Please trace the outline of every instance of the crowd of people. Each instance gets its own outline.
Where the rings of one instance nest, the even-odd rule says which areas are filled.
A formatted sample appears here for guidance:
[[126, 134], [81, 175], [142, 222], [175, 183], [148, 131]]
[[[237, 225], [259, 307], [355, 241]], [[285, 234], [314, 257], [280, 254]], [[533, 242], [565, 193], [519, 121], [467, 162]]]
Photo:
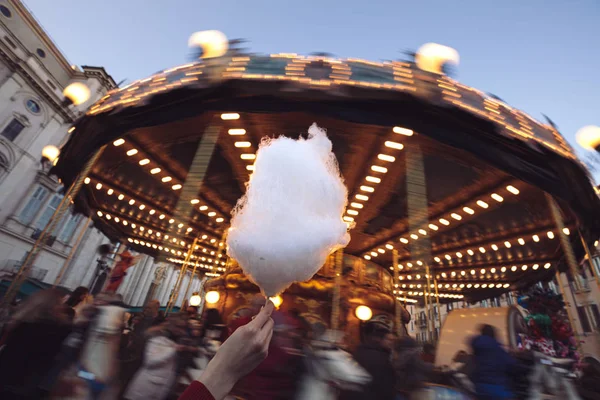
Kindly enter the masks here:
[[[102, 293], [92, 299], [86, 288], [77, 288], [68, 298], [55, 288], [38, 292], [14, 309], [0, 336], [0, 399], [126, 399], [130, 400], [213, 399], [277, 400], [314, 398], [351, 400], [358, 399], [398, 400], [427, 398], [425, 382], [437, 380], [441, 371], [433, 366], [434, 356], [432, 347], [422, 346], [408, 336], [398, 337], [384, 324], [372, 322], [363, 327], [361, 344], [350, 355], [343, 350], [343, 341], [322, 326], [310, 326], [295, 309], [288, 312], [273, 310], [273, 304], [258, 296], [227, 326], [216, 309], [205, 310], [202, 317], [194, 306], [164, 317], [158, 301], [150, 301], [141, 313], [133, 315], [127, 312], [119, 295]], [[515, 362], [496, 340], [493, 328], [487, 325], [471, 343], [472, 356], [460, 351], [449, 370], [472, 384], [470, 389], [483, 399], [512, 399], [507, 375], [516, 367]], [[318, 386], [319, 381], [325, 386], [321, 391], [307, 390], [306, 385]], [[313, 379], [302, 379], [312, 375]]]

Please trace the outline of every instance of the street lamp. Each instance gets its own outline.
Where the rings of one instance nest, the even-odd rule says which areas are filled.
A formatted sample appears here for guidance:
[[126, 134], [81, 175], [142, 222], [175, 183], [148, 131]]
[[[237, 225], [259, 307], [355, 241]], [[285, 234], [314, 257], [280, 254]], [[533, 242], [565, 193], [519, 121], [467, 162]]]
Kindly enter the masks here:
[[228, 49], [228, 39], [222, 32], [215, 30], [209, 30], [207, 31], [202, 31], [193, 33], [188, 40], [188, 46], [194, 50], [198, 58], [214, 58], [224, 56]]
[[79, 82], [74, 82], [65, 87], [62, 94], [66, 97], [64, 102], [68, 105], [70, 104], [79, 105], [85, 103], [89, 99], [91, 95], [90, 89], [83, 83]]
[[577, 143], [583, 147], [589, 150], [594, 150], [600, 152], [600, 127], [598, 126], [589, 125], [583, 127], [577, 131], [576, 136]]
[[198, 292], [194, 292], [196, 293], [193, 293], [189, 300], [189, 305], [195, 307], [199, 306], [201, 302], [201, 297]]
[[444, 72], [444, 67], [447, 63], [458, 65], [460, 59], [458, 51], [453, 48], [435, 43], [426, 43], [419, 48], [415, 56], [415, 60], [416, 64], [421, 70], [442, 75]]
[[361, 306], [356, 307], [355, 312], [356, 317], [360, 320], [363, 321], [367, 321], [371, 319], [373, 314], [372, 315], [372, 310], [367, 306], [363, 305], [359, 305]]
[[46, 145], [42, 150], [41, 164], [45, 167], [49, 165], [56, 165], [60, 151], [57, 146], [51, 145]]
[[214, 304], [218, 302], [220, 298], [220, 296], [219, 292], [215, 291], [210, 291], [206, 293], [205, 298], [206, 302], [209, 304]]

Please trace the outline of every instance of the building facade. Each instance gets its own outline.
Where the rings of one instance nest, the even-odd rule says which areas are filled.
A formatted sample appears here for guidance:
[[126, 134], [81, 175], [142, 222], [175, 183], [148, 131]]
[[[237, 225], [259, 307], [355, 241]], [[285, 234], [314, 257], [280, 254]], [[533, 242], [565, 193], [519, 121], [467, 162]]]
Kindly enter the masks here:
[[[0, 0], [0, 278], [6, 286], [20, 266], [62, 199], [64, 188], [54, 177], [48, 175], [49, 166], [41, 162], [42, 149], [48, 145], [60, 146], [67, 140], [72, 122], [77, 118], [93, 103], [117, 86], [114, 80], [102, 67], [72, 66], [25, 5], [17, 0]], [[85, 216], [67, 213], [47, 243], [34, 265], [28, 281], [43, 287], [55, 284], [71, 289], [80, 286], [92, 287], [98, 273], [98, 247], [110, 242]], [[138, 307], [150, 298], [159, 298], [163, 306], [168, 301], [178, 276], [178, 267], [157, 262], [145, 255], [129, 273], [119, 290], [127, 304]], [[78, 106], [63, 104], [63, 89], [72, 82], [83, 82], [91, 90], [91, 98], [85, 103]], [[191, 292], [199, 289], [199, 280], [195, 277], [188, 292], [184, 293], [190, 278], [189, 274], [184, 280], [179, 298], [179, 305]], [[59, 274], [63, 267], [65, 272], [59, 280]], [[163, 271], [157, 276], [157, 270]]]

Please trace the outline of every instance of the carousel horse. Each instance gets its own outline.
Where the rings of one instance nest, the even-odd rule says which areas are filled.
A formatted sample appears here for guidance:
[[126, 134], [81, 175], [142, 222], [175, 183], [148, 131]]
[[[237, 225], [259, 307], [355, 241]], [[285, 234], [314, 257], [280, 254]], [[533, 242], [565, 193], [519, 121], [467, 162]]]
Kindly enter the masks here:
[[576, 361], [571, 359], [564, 359], [547, 356], [539, 352], [533, 352], [536, 359], [534, 368], [529, 378], [530, 382], [528, 399], [535, 400], [544, 398], [544, 388], [547, 388], [550, 393], [566, 400], [582, 400], [572, 382], [572, 380], [576, 377], [573, 372], [573, 367]]
[[307, 367], [307, 371], [302, 378], [299, 389], [298, 400], [333, 400], [337, 398], [339, 390], [352, 391], [360, 391], [362, 387], [370, 382], [371, 377], [352, 357], [349, 353], [339, 348], [336, 343], [328, 340], [313, 341], [311, 348], [306, 353], [305, 363]]

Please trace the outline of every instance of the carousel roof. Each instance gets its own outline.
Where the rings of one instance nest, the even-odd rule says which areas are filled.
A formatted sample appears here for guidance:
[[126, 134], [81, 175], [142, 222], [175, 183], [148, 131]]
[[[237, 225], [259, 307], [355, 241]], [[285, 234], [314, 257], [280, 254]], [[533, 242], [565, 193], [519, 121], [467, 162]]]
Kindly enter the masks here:
[[[106, 144], [75, 201], [77, 210], [93, 216], [97, 227], [113, 239], [128, 240], [132, 249], [181, 263], [194, 242], [196, 246], [190, 259], [212, 275], [224, 272], [224, 237], [232, 209], [242, 195], [253, 168], [254, 155], [262, 138], [283, 135], [297, 138], [314, 121], [327, 129], [351, 197], [345, 219], [356, 223], [347, 252], [390, 269], [392, 248], [399, 251], [399, 295], [421, 297], [426, 280], [422, 261], [411, 249], [414, 243], [426, 237], [431, 246], [431, 263], [438, 280], [440, 296], [488, 297], [546, 279], [563, 263], [563, 252], [544, 192], [552, 194], [560, 203], [569, 236], [579, 257], [583, 255], [578, 228], [590, 244], [600, 236], [600, 202], [586, 172], [553, 124], [543, 124], [494, 97], [442, 75], [426, 72], [409, 62], [385, 62], [278, 54], [269, 56], [229, 56], [172, 68], [108, 93], [75, 124], [53, 172], [69, 186], [93, 154]], [[428, 223], [417, 231], [410, 231], [408, 222], [406, 154], [423, 153]]]

